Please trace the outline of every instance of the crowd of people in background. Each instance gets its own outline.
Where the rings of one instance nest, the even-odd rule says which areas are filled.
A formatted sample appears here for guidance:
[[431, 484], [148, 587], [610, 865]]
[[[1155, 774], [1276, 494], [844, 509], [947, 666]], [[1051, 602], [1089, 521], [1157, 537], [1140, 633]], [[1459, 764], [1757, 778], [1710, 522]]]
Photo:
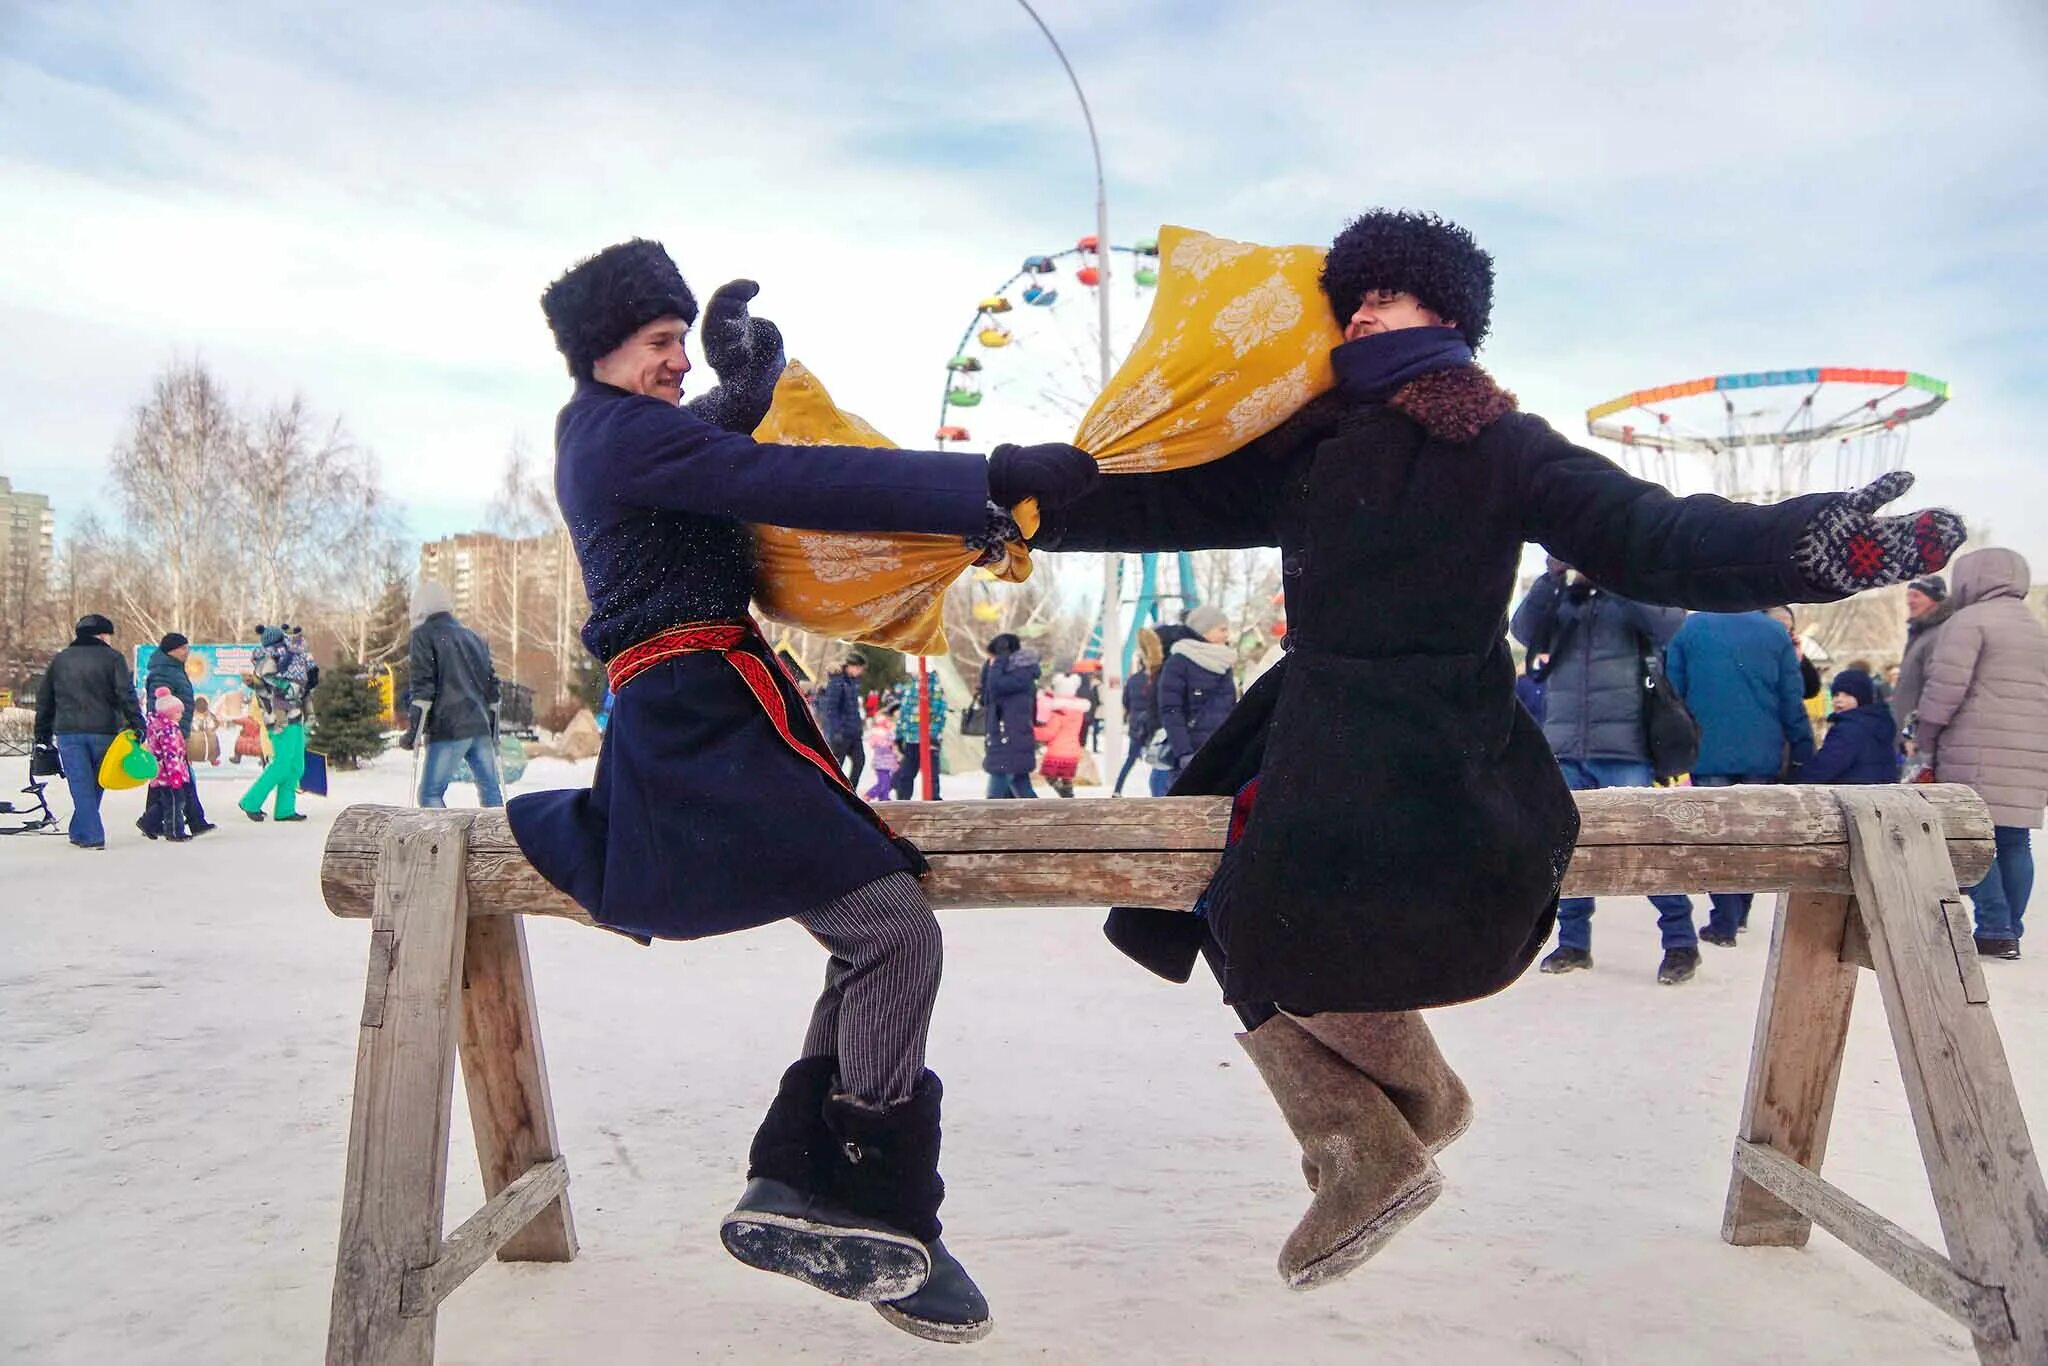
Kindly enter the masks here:
[[[2031, 836], [2048, 807], [2048, 629], [2025, 601], [2030, 569], [2015, 551], [1992, 548], [1960, 556], [1949, 580], [1930, 574], [1907, 587], [1904, 651], [1888, 671], [1856, 658], [1826, 678], [1801, 644], [1793, 611], [1693, 613], [1631, 601], [1552, 558], [1514, 611], [1509, 632], [1527, 653], [1515, 692], [1543, 732], [1569, 785], [1579, 791], [1657, 783], [1645, 707], [1657, 685], [1681, 699], [1699, 733], [1686, 781], [1701, 788], [1774, 783], [1960, 782], [1975, 788], [1992, 809], [1996, 862], [1973, 888], [1977, 947], [1985, 957], [2018, 958], [2033, 879]], [[175, 631], [159, 640], [138, 687], [105, 615], [81, 617], [72, 642], [52, 659], [37, 690], [33, 770], [65, 781], [73, 803], [67, 834], [81, 849], [105, 848], [100, 770], [125, 731], [155, 763], [139, 833], [179, 844], [213, 830], [194, 775], [220, 759], [217, 722], [189, 676], [190, 640]], [[1037, 650], [1008, 631], [988, 640], [963, 729], [982, 739], [988, 798], [1037, 798], [1034, 776], [1060, 797], [1072, 797], [1101, 747], [1102, 692], [1093, 660], [1049, 676]], [[1224, 613], [1204, 605], [1136, 634], [1136, 667], [1123, 687], [1124, 749], [1112, 797], [1142, 768], [1150, 795], [1163, 795], [1237, 703], [1241, 661]], [[466, 767], [484, 806], [503, 805], [495, 717], [500, 686], [486, 641], [456, 620], [446, 590], [429, 581], [414, 594], [404, 749], [419, 747], [418, 802], [441, 807], [448, 784]], [[867, 690], [868, 658], [851, 650], [812, 695], [819, 726], [848, 783], [871, 800], [919, 796], [927, 729], [934, 759], [928, 795], [939, 799], [949, 700], [936, 675]], [[310, 696], [320, 675], [298, 627], [260, 627], [246, 684], [260, 718], [262, 770], [237, 803], [249, 821], [298, 822]], [[1698, 971], [1701, 943], [1732, 949], [1750, 921], [1752, 893], [1712, 891], [1703, 928], [1689, 895], [1653, 895], [1663, 948], [1658, 981], [1681, 984]], [[1549, 974], [1592, 968], [1592, 898], [1566, 897], [1559, 904], [1557, 945], [1540, 966]]]
[[[1699, 736], [1685, 781], [1702, 788], [1766, 783], [1845, 784], [1952, 781], [1973, 787], [1992, 809], [1997, 857], [1989, 875], [1967, 891], [1976, 910], [1976, 947], [1983, 957], [2017, 959], [2034, 875], [2030, 839], [2048, 808], [2048, 628], [2025, 601], [2030, 571], [2017, 552], [1993, 548], [1962, 555], [1952, 565], [1953, 587], [1938, 574], [1916, 580], [1906, 589], [1907, 642], [1896, 669], [1882, 672], [1855, 658], [1826, 678], [1801, 646], [1792, 609], [1737, 613], [1686, 612], [1631, 602], [1553, 558], [1514, 612], [1510, 632], [1528, 653], [1516, 693], [1541, 725], [1569, 784], [1576, 789], [1650, 785], [1660, 779], [1653, 766], [1650, 708], [1656, 687], [1665, 686], [1684, 703]], [[1690, 980], [1700, 965], [1699, 943], [1732, 949], [1749, 923], [1751, 893], [1713, 892], [1705, 929], [1696, 928], [1691, 898], [1674, 893], [1651, 896], [1665, 947], [1657, 978], [1668, 985]], [[1592, 899], [1563, 898], [1559, 907], [1557, 947], [1540, 964], [1550, 974], [1590, 969]]]
[[[52, 658], [37, 687], [30, 780], [62, 777], [72, 802], [66, 833], [78, 848], [103, 851], [108, 840], [102, 815], [111, 755], [121, 768], [131, 747], [148, 773], [146, 806], [135, 826], [146, 840], [184, 843], [216, 829], [200, 797], [197, 772], [222, 763], [220, 719], [193, 686], [190, 639], [179, 631], [165, 634], [149, 654], [139, 689], [126, 657], [111, 643], [116, 627], [104, 614], [90, 613], [78, 620], [72, 642]], [[446, 588], [428, 581], [414, 595], [407, 696], [399, 709], [410, 719], [399, 742], [404, 750], [422, 746], [413, 795], [422, 807], [443, 807], [446, 787], [465, 766], [484, 806], [504, 805], [496, 750], [499, 683], [486, 641], [455, 619]], [[255, 712], [246, 752], [262, 766], [237, 803], [251, 823], [307, 821], [297, 802], [307, 775], [309, 720], [320, 673], [301, 626], [258, 626], [247, 670], [238, 680]], [[236, 740], [234, 760], [242, 758], [245, 740]]]

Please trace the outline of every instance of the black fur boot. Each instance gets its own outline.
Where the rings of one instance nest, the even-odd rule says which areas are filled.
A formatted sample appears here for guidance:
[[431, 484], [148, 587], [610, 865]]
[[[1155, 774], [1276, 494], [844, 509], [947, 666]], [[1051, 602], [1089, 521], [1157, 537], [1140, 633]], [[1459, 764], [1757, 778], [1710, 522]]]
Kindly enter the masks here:
[[993, 1328], [988, 1303], [962, 1265], [943, 1247], [938, 1209], [945, 1191], [938, 1171], [942, 1086], [936, 1074], [926, 1070], [908, 1101], [883, 1109], [871, 1108], [841, 1094], [825, 1102], [825, 1121], [840, 1143], [838, 1190], [844, 1205], [916, 1236], [932, 1260], [929, 1278], [916, 1293], [885, 1298], [874, 1307], [891, 1324], [920, 1338], [941, 1342], [970, 1342], [985, 1337]]
[[901, 1299], [922, 1289], [932, 1272], [932, 1259], [923, 1239], [863, 1207], [851, 1206], [837, 1194], [847, 1159], [833, 1131], [827, 1127], [825, 1110], [836, 1081], [837, 1060], [824, 1057], [802, 1059], [786, 1071], [777, 1095], [752, 1143], [747, 1185], [735, 1209], [721, 1222], [720, 1239], [734, 1258], [757, 1268], [790, 1276], [839, 1297], [864, 1301]]

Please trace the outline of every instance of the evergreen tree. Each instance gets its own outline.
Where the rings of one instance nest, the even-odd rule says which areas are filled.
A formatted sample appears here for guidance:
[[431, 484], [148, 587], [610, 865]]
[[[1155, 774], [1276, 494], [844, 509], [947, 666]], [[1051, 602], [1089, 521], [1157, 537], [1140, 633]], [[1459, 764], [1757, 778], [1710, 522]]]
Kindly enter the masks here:
[[343, 768], [353, 768], [383, 752], [387, 746], [381, 697], [374, 681], [355, 660], [343, 659], [326, 671], [312, 696], [311, 747], [327, 756], [331, 764]]
[[604, 664], [586, 651], [579, 648], [570, 666], [569, 690], [572, 696], [595, 714], [600, 708], [608, 685], [607, 672]]
[[410, 589], [405, 576], [393, 573], [389, 578], [366, 624], [364, 661], [371, 666], [388, 666], [393, 670], [394, 711], [402, 711], [398, 701], [406, 696], [408, 687], [411, 625], [410, 618]]

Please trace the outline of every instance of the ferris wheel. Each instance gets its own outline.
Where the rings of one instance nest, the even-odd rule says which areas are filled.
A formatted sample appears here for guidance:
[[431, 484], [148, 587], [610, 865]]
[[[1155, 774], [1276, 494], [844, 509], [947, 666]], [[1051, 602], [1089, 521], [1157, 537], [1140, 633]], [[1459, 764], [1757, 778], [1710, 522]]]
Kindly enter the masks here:
[[[1101, 324], [1096, 291], [1105, 287], [1125, 292], [1111, 309], [1110, 355], [1125, 356], [1143, 328], [1158, 278], [1159, 243], [1152, 237], [1108, 249], [1130, 259], [1104, 282], [1099, 238], [1091, 233], [1064, 250], [1027, 255], [1018, 269], [980, 300], [946, 363], [936, 443], [972, 442], [984, 449], [1002, 442], [1026, 443], [1070, 439], [1101, 389]], [[1115, 577], [1125, 673], [1134, 657], [1136, 628], [1160, 620], [1163, 605], [1173, 602], [1183, 612], [1199, 602], [1192, 557], [1184, 553], [1170, 557], [1148, 555], [1120, 558]], [[1001, 615], [1000, 598], [1010, 589], [985, 572], [973, 576], [966, 588], [974, 621], [991, 624]], [[1103, 625], [1099, 614], [1078, 665], [1100, 667]]]
[[1099, 239], [1091, 234], [1065, 250], [1028, 255], [1016, 272], [980, 299], [946, 363], [937, 435], [938, 446], [971, 441], [984, 449], [1002, 442], [1028, 443], [1069, 439], [1100, 389], [1101, 328], [1095, 291], [1106, 287], [1128, 295], [1111, 309], [1110, 354], [1124, 356], [1141, 330], [1157, 278], [1157, 239], [1144, 239], [1128, 247], [1112, 245], [1108, 251], [1132, 258], [1130, 267], [1113, 270], [1106, 285]]
[[1937, 412], [1950, 398], [1948, 383], [1914, 371], [1844, 367], [1815, 367], [1718, 375], [1633, 391], [1587, 410], [1588, 433], [1623, 445], [1627, 462], [1637, 473], [1672, 487], [1679, 482], [1681, 453], [1705, 459], [1714, 492], [1739, 501], [1777, 501], [1821, 487], [1851, 489], [1903, 464], [1912, 424]]

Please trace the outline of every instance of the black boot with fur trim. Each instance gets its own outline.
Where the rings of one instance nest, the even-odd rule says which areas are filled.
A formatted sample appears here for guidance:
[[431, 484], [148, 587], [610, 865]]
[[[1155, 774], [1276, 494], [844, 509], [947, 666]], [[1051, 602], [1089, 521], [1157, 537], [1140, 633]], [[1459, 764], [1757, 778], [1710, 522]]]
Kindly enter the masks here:
[[[804, 1058], [789, 1068], [751, 1147], [747, 1186], [734, 1210], [721, 1222], [720, 1239], [733, 1257], [756, 1268], [792, 1277], [841, 1298], [870, 1302], [899, 1299], [923, 1289], [932, 1272], [933, 1260], [924, 1236], [916, 1236], [895, 1220], [877, 1216], [880, 1200], [850, 1205], [838, 1194], [847, 1157], [825, 1117], [838, 1076], [835, 1057]], [[935, 1108], [932, 1181], [936, 1184]]]
[[893, 1325], [919, 1338], [939, 1342], [970, 1342], [986, 1337], [993, 1325], [988, 1303], [963, 1266], [943, 1246], [938, 1211], [945, 1189], [938, 1172], [942, 1086], [936, 1074], [925, 1071], [909, 1100], [886, 1108], [873, 1108], [844, 1095], [834, 1095], [825, 1104], [825, 1121], [841, 1146], [836, 1189], [843, 1204], [916, 1237], [932, 1261], [929, 1279], [911, 1295], [881, 1298], [874, 1308]]

